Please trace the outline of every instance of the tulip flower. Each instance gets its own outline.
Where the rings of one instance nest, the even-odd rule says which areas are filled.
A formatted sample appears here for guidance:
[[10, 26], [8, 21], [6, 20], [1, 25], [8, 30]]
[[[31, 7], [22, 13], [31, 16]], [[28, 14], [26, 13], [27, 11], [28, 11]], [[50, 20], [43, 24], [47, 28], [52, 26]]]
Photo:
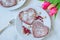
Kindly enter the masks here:
[[56, 6], [54, 4], [50, 4], [47, 9], [49, 10], [54, 7]]
[[50, 9], [49, 15], [52, 16], [56, 14], [58, 10], [57, 9], [56, 7], [52, 7], [54, 8]]
[[42, 7], [45, 11], [47, 8], [50, 4], [50, 2], [46, 2], [46, 0], [42, 5]]

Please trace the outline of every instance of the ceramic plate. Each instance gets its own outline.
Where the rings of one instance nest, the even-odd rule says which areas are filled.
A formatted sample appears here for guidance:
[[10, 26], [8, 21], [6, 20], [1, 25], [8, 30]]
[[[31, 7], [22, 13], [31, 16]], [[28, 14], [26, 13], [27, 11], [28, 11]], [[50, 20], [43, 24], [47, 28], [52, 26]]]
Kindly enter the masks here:
[[6, 8], [2, 6], [0, 7], [8, 10], [13, 10], [18, 8], [22, 6], [26, 1], [27, 0], [21, 0], [19, 1], [18, 1], [17, 5], [14, 6], [9, 8]]
[[[44, 25], [48, 26], [49, 29], [51, 29], [51, 22], [50, 17], [47, 12], [42, 9], [41, 7], [29, 5], [29, 6], [26, 7], [19, 11], [25, 10], [29, 8], [34, 8], [37, 12], [37, 13], [41, 12], [40, 16], [45, 17], [47, 17], [43, 19], [44, 23]], [[23, 22], [18, 18], [20, 17], [17, 17], [16, 22], [16, 27], [18, 34], [19, 36], [20, 34], [21, 40], [40, 40], [44, 38], [45, 37], [39, 38], [34, 38], [32, 34], [31, 34], [27, 36], [22, 33], [22, 24]], [[25, 26], [27, 26], [26, 24]]]

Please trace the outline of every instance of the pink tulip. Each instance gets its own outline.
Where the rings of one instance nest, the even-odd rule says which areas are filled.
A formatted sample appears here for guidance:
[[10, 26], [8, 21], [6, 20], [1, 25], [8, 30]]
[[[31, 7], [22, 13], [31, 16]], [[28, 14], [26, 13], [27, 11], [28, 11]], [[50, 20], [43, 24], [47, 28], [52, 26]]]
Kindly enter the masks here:
[[58, 10], [57, 9], [56, 7], [55, 7], [51, 9], [49, 15], [52, 16], [56, 14]]
[[47, 8], [50, 4], [50, 2], [46, 2], [46, 0], [42, 5], [42, 7], [45, 11]]

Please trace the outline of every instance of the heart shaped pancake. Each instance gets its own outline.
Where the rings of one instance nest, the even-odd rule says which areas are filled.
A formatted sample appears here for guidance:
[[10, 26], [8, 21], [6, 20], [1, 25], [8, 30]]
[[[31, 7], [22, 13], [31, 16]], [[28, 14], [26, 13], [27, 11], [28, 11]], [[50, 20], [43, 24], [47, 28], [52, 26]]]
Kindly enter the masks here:
[[48, 27], [43, 25], [40, 21], [35, 20], [32, 25], [32, 32], [34, 37], [36, 38], [40, 38], [46, 36], [49, 32], [49, 28]]
[[17, 4], [17, 0], [2, 0], [1, 3], [2, 6], [5, 7], [11, 7], [16, 5]]
[[21, 11], [19, 14], [19, 16], [20, 20], [21, 20], [25, 23], [31, 25], [33, 21], [34, 21], [36, 16], [36, 11], [32, 8], [27, 9], [29, 10]]

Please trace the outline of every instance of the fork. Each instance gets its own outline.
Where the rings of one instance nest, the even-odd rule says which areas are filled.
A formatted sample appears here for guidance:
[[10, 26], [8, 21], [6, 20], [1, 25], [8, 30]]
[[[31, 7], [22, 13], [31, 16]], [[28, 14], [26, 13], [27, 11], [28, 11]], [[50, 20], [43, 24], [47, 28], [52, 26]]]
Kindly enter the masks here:
[[9, 21], [9, 24], [1, 30], [0, 31], [0, 35], [10, 26], [15, 24], [15, 19], [11, 19], [13, 20]]

